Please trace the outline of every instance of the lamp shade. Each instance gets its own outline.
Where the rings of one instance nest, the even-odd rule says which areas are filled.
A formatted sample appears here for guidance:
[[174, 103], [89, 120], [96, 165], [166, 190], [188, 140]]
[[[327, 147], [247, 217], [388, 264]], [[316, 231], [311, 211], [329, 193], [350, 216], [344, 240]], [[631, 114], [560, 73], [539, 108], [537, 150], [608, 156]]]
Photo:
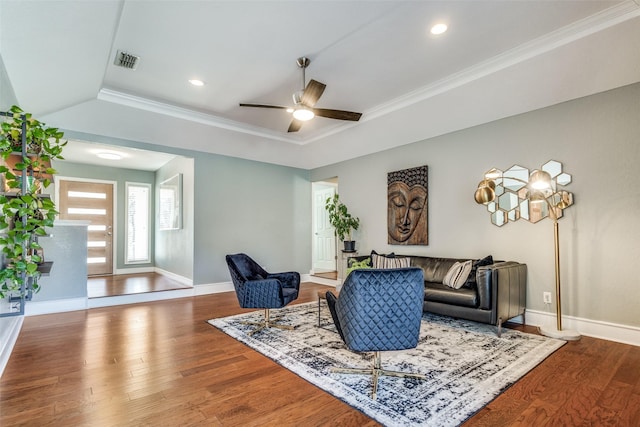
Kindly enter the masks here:
[[549, 173], [545, 171], [537, 170], [531, 174], [529, 181], [531, 188], [538, 190], [547, 189], [551, 188], [551, 177]]
[[491, 180], [487, 180], [485, 179], [478, 184], [478, 187], [474, 195], [475, 201], [479, 204], [485, 204], [491, 202], [495, 199], [495, 183]]

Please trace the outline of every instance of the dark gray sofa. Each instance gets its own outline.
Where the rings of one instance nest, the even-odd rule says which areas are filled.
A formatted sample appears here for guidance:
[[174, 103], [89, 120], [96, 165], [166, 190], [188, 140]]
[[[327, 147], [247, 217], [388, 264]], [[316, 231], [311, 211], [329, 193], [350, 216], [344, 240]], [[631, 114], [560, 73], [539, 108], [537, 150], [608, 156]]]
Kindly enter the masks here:
[[[423, 311], [490, 324], [496, 325], [500, 336], [502, 324], [508, 320], [522, 314], [524, 320], [526, 301], [526, 289], [527, 265], [513, 261], [501, 262], [494, 262], [488, 265], [479, 265], [470, 276], [464, 286], [459, 289], [455, 289], [443, 284], [443, 280], [448, 270], [458, 261], [466, 261], [466, 259], [443, 258], [420, 256], [408, 256], [399, 255], [395, 257], [410, 257], [410, 265], [423, 268], [425, 283]], [[364, 260], [367, 256], [352, 258], [359, 261]]]

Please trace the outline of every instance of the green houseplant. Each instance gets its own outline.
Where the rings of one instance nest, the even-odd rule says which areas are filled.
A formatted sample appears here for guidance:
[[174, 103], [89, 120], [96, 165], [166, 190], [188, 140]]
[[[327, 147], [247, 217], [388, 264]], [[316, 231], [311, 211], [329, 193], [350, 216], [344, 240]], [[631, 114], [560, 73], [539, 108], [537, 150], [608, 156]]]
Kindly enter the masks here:
[[0, 201], [0, 246], [2, 247], [3, 263], [0, 273], [0, 298], [18, 294], [22, 297], [31, 292], [39, 290], [38, 280], [41, 274], [38, 268], [43, 261], [42, 249], [38, 242], [38, 237], [47, 235], [46, 227], [52, 227], [56, 214], [55, 205], [48, 195], [41, 194], [42, 188], [47, 188], [55, 171], [51, 166], [51, 159], [62, 159], [62, 150], [67, 142], [60, 142], [64, 134], [56, 128], [48, 127], [14, 105], [9, 112], [9, 119], [2, 122], [0, 134], [0, 153], [4, 164], [0, 166], [0, 175], [3, 185]]
[[337, 237], [344, 242], [344, 252], [350, 252], [355, 251], [355, 241], [352, 240], [352, 231], [358, 230], [360, 223], [359, 218], [353, 216], [349, 213], [346, 205], [339, 200], [339, 195], [336, 194], [332, 197], [327, 198], [325, 205], [325, 208], [329, 215], [329, 222], [334, 228]]

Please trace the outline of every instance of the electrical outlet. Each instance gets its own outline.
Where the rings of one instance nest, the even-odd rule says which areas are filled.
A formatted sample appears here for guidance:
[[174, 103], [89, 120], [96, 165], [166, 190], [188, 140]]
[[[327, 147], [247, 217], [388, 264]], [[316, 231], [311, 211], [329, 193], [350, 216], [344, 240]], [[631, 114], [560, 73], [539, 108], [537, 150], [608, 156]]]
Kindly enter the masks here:
[[551, 293], [549, 292], [543, 292], [543, 300], [545, 304], [551, 304]]

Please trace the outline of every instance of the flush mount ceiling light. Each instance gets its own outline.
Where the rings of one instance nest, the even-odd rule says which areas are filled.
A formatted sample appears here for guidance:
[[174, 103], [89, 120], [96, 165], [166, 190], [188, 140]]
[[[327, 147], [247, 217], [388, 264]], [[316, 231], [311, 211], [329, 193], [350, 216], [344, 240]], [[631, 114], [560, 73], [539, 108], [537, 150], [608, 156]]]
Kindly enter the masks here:
[[447, 31], [448, 27], [446, 24], [442, 23], [439, 23], [433, 26], [432, 26], [430, 30], [431, 34], [435, 35], [439, 35], [442, 34]]
[[103, 159], [110, 160], [118, 160], [122, 159], [123, 156], [119, 153], [111, 151], [103, 151], [96, 153], [96, 156]]
[[197, 79], [191, 79], [187, 81], [194, 86], [200, 87], [205, 85], [205, 82], [201, 80]]

